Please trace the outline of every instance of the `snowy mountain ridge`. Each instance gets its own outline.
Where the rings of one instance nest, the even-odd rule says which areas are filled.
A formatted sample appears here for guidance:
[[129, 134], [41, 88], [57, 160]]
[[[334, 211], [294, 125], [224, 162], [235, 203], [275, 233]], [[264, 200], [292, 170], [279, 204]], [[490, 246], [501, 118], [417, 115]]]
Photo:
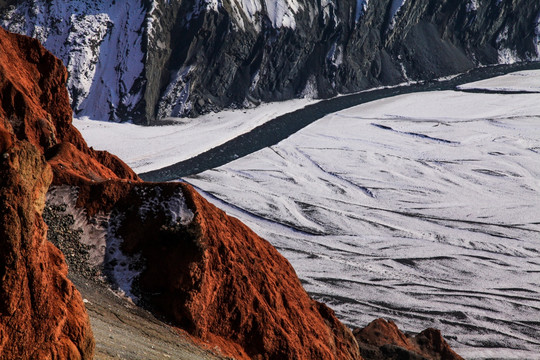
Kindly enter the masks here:
[[414, 2], [402, 0], [317, 0], [191, 0], [187, 1], [145, 0], [115, 2], [80, 0], [70, 2], [37, 0], [31, 2], [16, 0], [0, 6], [0, 25], [11, 31], [36, 37], [67, 65], [70, 76], [68, 85], [75, 114], [101, 120], [126, 121], [149, 124], [166, 117], [193, 116], [225, 108], [248, 107], [264, 102], [289, 99], [307, 94], [325, 97], [385, 84], [393, 84], [410, 79], [427, 79], [467, 70], [481, 64], [537, 60], [540, 53], [540, 4], [524, 0], [513, 3], [482, 0], [443, 1], [425, 0]]
[[96, 2], [81, 0], [82, 1], [60, 2], [33, 1], [29, 4], [8, 8], [4, 15], [10, 22], [4, 21], [4, 26], [12, 31], [38, 38], [42, 43], [64, 62], [70, 75], [68, 85], [75, 113], [83, 116], [87, 115], [99, 119], [119, 120], [118, 112], [131, 112], [143, 96], [140, 80], [144, 67], [144, 54], [141, 47], [141, 31], [145, 18], [145, 11], [142, 6], [136, 6], [131, 2]]

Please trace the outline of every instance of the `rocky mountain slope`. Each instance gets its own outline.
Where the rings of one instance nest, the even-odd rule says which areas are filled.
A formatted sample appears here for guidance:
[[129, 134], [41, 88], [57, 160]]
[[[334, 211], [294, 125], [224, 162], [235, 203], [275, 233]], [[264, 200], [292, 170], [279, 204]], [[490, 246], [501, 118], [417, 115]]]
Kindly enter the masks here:
[[358, 342], [362, 356], [371, 360], [395, 360], [416, 359], [420, 360], [427, 359], [456, 360], [463, 359], [454, 352], [443, 338], [438, 330], [431, 328], [425, 330], [420, 333], [413, 336], [405, 334], [398, 329], [395, 323], [381, 319], [377, 319], [368, 324], [365, 328], [355, 330], [355, 336]]
[[68, 130], [60, 134], [55, 127], [62, 129], [66, 119], [62, 115], [62, 104], [68, 111], [67, 96], [63, 87], [67, 75], [61, 62], [41, 47], [35, 39], [11, 35], [0, 29], [0, 139], [0, 298], [0, 359], [91, 359], [94, 351], [94, 341], [88, 318], [81, 296], [67, 277], [67, 268], [61, 252], [46, 240], [47, 228], [41, 216], [45, 202], [45, 195], [54, 175], [42, 154], [55, 143], [71, 135]]
[[[106, 333], [101, 326], [93, 338], [83, 300], [66, 275], [67, 271], [64, 255], [45, 238], [47, 228], [42, 217], [46, 191], [51, 202], [60, 201], [76, 220], [55, 226], [51, 231], [55, 236], [79, 233], [82, 246], [68, 246], [71, 265], [78, 256], [103, 274], [103, 282], [97, 281], [93, 286], [110, 286], [179, 329], [183, 329], [217, 352], [239, 359], [280, 359], [289, 358], [362, 359], [360, 348], [351, 331], [342, 324], [328, 307], [311, 299], [303, 289], [292, 267], [275, 249], [240, 222], [211, 205], [187, 185], [178, 183], [144, 183], [120, 160], [109, 154], [90, 149], [72, 126], [66, 87], [67, 74], [60, 61], [47, 52], [36, 40], [0, 30], [0, 139], [0, 202], [0, 273], [2, 280], [0, 291], [0, 357], [27, 359], [89, 359], [93, 357], [95, 342], [111, 344], [110, 336], [130, 337], [120, 329], [134, 328], [132, 315], [115, 307], [125, 307], [105, 298], [107, 309], [99, 311], [100, 294], [87, 289], [90, 278], [78, 282], [91, 297], [95, 323], [114, 327], [115, 322], [107, 321], [104, 312], [129, 320]], [[363, 335], [371, 347], [396, 342], [382, 327]], [[423, 341], [432, 348], [447, 352], [439, 337]], [[140, 346], [142, 323], [131, 343]], [[169, 346], [172, 337], [159, 338], [160, 348]], [[137, 316], [140, 320], [157, 321], [147, 316]], [[83, 248], [89, 251], [82, 256], [75, 251]], [[408, 351], [414, 348], [414, 343], [406, 343]], [[65, 230], [73, 225], [84, 229]], [[147, 329], [157, 329], [154, 322]], [[151, 338], [153, 330], [143, 335]], [[56, 187], [49, 190], [51, 180]], [[369, 347], [366, 358], [371, 358]], [[79, 273], [75, 278], [89, 274]]]
[[174, 1], [165, 0], [103, 1], [80, 0], [71, 2], [38, 0], [34, 1], [11, 0], [0, 2], [0, 24], [12, 31], [36, 37], [67, 65], [70, 75], [68, 85], [76, 116], [150, 124], [169, 116], [193, 116], [226, 107], [241, 107], [306, 95], [324, 97], [383, 84], [393, 84], [412, 79], [426, 79], [464, 71], [478, 65], [539, 59], [540, 51], [540, 3], [529, 0], [500, 1], [482, 0], [422, 0], [418, 1], [396, 0], [196, 0]]

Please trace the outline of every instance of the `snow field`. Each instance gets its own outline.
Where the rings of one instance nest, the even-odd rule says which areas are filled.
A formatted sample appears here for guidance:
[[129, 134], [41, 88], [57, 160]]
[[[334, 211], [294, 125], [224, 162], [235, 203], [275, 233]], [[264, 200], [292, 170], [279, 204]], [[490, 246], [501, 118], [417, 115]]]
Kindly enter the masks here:
[[446, 91], [406, 95], [362, 105], [325, 117], [275, 146], [187, 179], [205, 193], [209, 199], [246, 223], [262, 236], [270, 241], [291, 261], [308, 292], [329, 304], [347, 324], [360, 327], [379, 316], [394, 320], [405, 330], [418, 331], [430, 326], [440, 328], [459, 354], [467, 358], [486, 359], [492, 357], [538, 359], [540, 294], [540, 94], [476, 94]]
[[131, 124], [94, 121], [87, 118], [74, 118], [73, 123], [82, 134], [89, 145], [99, 150], [106, 150], [118, 156], [138, 173], [155, 170], [195, 156], [249, 131], [258, 126], [278, 116], [303, 107], [317, 101], [312, 99], [299, 99], [278, 103], [264, 104], [255, 109], [225, 111], [215, 114], [208, 114], [195, 119], [168, 119], [177, 124], [172, 125], [148, 127]]

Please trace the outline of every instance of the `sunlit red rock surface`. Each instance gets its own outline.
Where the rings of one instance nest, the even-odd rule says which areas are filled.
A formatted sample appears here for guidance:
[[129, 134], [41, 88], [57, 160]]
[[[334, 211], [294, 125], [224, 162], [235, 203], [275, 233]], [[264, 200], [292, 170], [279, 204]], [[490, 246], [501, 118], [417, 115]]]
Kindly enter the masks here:
[[[124, 215], [117, 234], [124, 239], [124, 251], [134, 254], [139, 253], [146, 259], [146, 267], [140, 278], [141, 297], [157, 312], [197, 337], [216, 345], [226, 354], [241, 359], [360, 359], [358, 348], [350, 330], [340, 323], [329, 308], [309, 298], [290, 264], [267, 242], [259, 237], [237, 219], [230, 217], [206, 201], [187, 184], [132, 184], [133, 189], [115, 204], [114, 211]], [[159, 208], [141, 217], [139, 208], [145, 197], [158, 198], [163, 203], [179, 192], [194, 215], [193, 220], [185, 226], [168, 225], [163, 212]]]
[[94, 341], [88, 317], [79, 293], [67, 278], [67, 267], [63, 256], [59, 250], [46, 240], [46, 227], [41, 216], [45, 201], [45, 195], [52, 179], [52, 172], [39, 150], [28, 142], [14, 140], [7, 141], [4, 136], [0, 141], [1, 156], [0, 161], [0, 253], [2, 265], [0, 269], [0, 359], [91, 359], [94, 351]]
[[[201, 250], [201, 259], [190, 266], [198, 287], [185, 293], [182, 283], [164, 282], [167, 296], [159, 300], [165, 310], [175, 314], [188, 313], [190, 324], [185, 325], [194, 328], [198, 335], [230, 339], [242, 345], [247, 355], [254, 358], [325, 359], [358, 359], [358, 349], [349, 330], [338, 321], [333, 311], [323, 304], [310, 299], [302, 287], [291, 265], [267, 242], [259, 237], [237, 219], [231, 217], [207, 202], [189, 186], [184, 186], [184, 195], [190, 207], [196, 210], [191, 239]], [[177, 303], [175, 296], [168, 296], [176, 293], [186, 296], [187, 302]]]
[[[81, 296], [66, 277], [67, 269], [61, 252], [45, 240], [46, 227], [41, 217], [45, 193], [50, 184], [78, 186], [78, 206], [84, 208], [88, 216], [115, 211], [123, 216], [116, 235], [124, 240], [123, 251], [129, 254], [141, 254], [145, 262], [138, 284], [142, 304], [225, 354], [242, 359], [361, 359], [358, 345], [350, 330], [340, 323], [329, 308], [311, 299], [303, 289], [291, 265], [267, 242], [259, 237], [243, 224], [207, 202], [188, 185], [143, 183], [131, 169], [115, 156], [89, 148], [71, 122], [71, 111], [65, 86], [67, 75], [64, 66], [35, 40], [0, 30], [0, 183], [0, 255], [5, 265], [0, 270], [2, 280], [0, 292], [0, 358], [42, 359], [53, 358], [92, 358], [94, 343]], [[393, 324], [378, 320], [356, 334], [366, 358], [379, 359], [382, 349], [395, 346], [435, 359], [457, 359], [436, 330], [427, 330], [413, 339], [406, 337]], [[147, 194], [157, 194], [158, 201], [166, 201], [179, 192], [193, 214], [193, 220], [181, 226], [168, 226], [163, 214], [158, 212], [142, 219], [138, 206]]]
[[460, 356], [453, 351], [441, 335], [440, 331], [431, 328], [423, 331], [415, 336], [409, 336], [400, 331], [394, 322], [381, 319], [377, 319], [364, 328], [355, 330], [354, 333], [359, 345], [362, 354], [366, 359], [375, 360], [392, 359], [390, 360], [421, 359], [452, 360], [463, 360]]
[[54, 183], [68, 182], [77, 184], [84, 180], [95, 181], [110, 179], [138, 180], [137, 176], [127, 165], [111, 154], [89, 148], [78, 131], [72, 125], [72, 113], [66, 88], [67, 72], [61, 61], [43, 48], [37, 40], [27, 37], [9, 33], [0, 28], [0, 110], [0, 117], [8, 120], [17, 139], [28, 141], [37, 147], [49, 160], [55, 174]]
[[0, 276], [0, 359], [91, 359], [94, 351], [94, 341], [89, 321], [81, 296], [67, 277], [67, 267], [61, 252], [46, 240], [46, 227], [41, 216], [45, 200], [45, 195], [53, 178], [51, 168], [46, 162], [42, 153], [61, 137], [54, 128], [65, 129], [64, 125], [69, 119], [69, 113], [58, 112], [58, 126], [51, 117], [52, 103], [66, 104], [67, 98], [63, 90], [65, 83], [65, 71], [61, 64], [34, 41], [24, 37], [9, 34], [0, 29], [0, 123], [0, 255], [1, 259]]

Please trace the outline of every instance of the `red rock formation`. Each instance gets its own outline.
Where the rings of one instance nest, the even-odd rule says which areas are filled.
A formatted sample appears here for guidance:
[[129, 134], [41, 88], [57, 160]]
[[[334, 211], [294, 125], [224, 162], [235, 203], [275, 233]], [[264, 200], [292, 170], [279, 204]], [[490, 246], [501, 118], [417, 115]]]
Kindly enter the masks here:
[[45, 195], [52, 180], [52, 172], [42, 153], [64, 139], [75, 138], [78, 133], [71, 131], [69, 126], [71, 120], [68, 100], [65, 88], [66, 73], [60, 62], [38, 45], [37, 41], [21, 36], [9, 34], [0, 28], [0, 136], [0, 260], [0, 359], [92, 359], [94, 343], [89, 321], [81, 296], [67, 278], [67, 267], [61, 252], [46, 240], [46, 227], [41, 216], [44, 205]]
[[457, 360], [463, 360], [459, 355], [454, 352], [443, 338], [439, 330], [430, 328], [413, 337], [406, 335], [400, 331], [394, 322], [381, 319], [377, 319], [364, 328], [353, 331], [359, 344], [361, 352], [366, 360], [404, 360], [408, 359]]
[[36, 39], [9, 33], [0, 28], [0, 101], [0, 117], [9, 121], [16, 137], [20, 140], [27, 140], [38, 148], [51, 162], [55, 175], [54, 182], [58, 184], [63, 183], [80, 183], [86, 181], [97, 181], [111, 178], [139, 181], [137, 175], [118, 158], [106, 152], [96, 151], [89, 148], [76, 128], [72, 126], [72, 112], [66, 87], [67, 72], [61, 61], [45, 50]]
[[[188, 185], [176, 183], [155, 184], [145, 183], [124, 183], [118, 188], [118, 181], [107, 181], [87, 187], [79, 196], [79, 201], [88, 209], [100, 208], [122, 215], [116, 234], [123, 239], [123, 252], [130, 254], [141, 254], [144, 261], [144, 270], [139, 278], [138, 289], [143, 303], [189, 333], [220, 349], [225, 354], [241, 359], [361, 359], [356, 342], [350, 330], [341, 324], [329, 308], [311, 299], [302, 287], [291, 265], [267, 241], [263, 240], [237, 219], [230, 217], [206, 201]], [[193, 219], [188, 225], [170, 222], [166, 204], [176, 199], [183, 201], [193, 214]]]
[[159, 236], [137, 236], [131, 224], [120, 229], [129, 240], [137, 239], [138, 243], [133, 247], [140, 249], [147, 262], [147, 267], [140, 280], [141, 289], [151, 295], [147, 297], [159, 312], [166, 315], [191, 333], [201, 338], [221, 345], [223, 351], [238, 358], [267, 359], [359, 359], [358, 349], [351, 332], [337, 320], [332, 310], [310, 298], [304, 290], [291, 265], [267, 242], [259, 237], [237, 219], [230, 217], [205, 200], [189, 186], [182, 184], [183, 193], [189, 207], [195, 215], [188, 227], [175, 229], [156, 229], [146, 227], [147, 235], [153, 232]]
[[0, 156], [0, 255], [2, 265], [0, 271], [0, 359], [91, 359], [93, 355], [94, 343], [87, 314], [81, 296], [67, 278], [67, 267], [61, 252], [46, 240], [46, 227], [41, 217], [45, 199], [45, 194], [52, 179], [52, 173], [44, 158], [34, 146], [25, 141], [5, 140], [6, 129], [0, 126], [0, 148], [2, 152]]

